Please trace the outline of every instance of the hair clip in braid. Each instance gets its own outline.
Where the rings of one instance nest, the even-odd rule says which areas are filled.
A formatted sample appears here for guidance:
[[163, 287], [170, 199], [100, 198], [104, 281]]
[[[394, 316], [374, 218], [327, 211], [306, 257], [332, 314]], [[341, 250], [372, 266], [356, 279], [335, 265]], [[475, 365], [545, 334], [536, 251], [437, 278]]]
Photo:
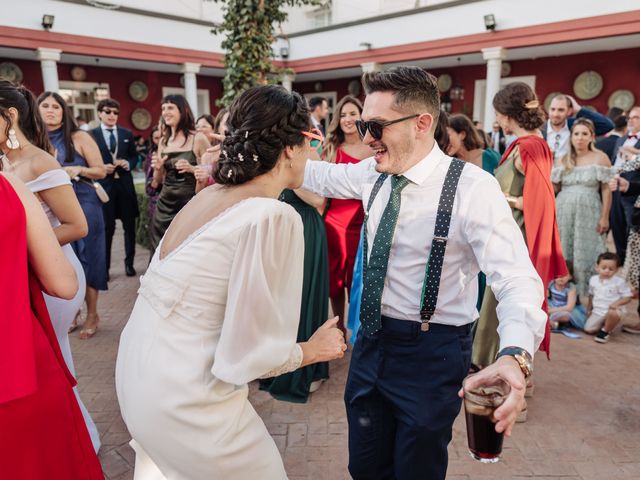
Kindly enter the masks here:
[[257, 154], [253, 154], [253, 158], [252, 156], [254, 162], [258, 162], [259, 160], [259, 158]]
[[249, 131], [246, 131], [245, 134], [245, 139], [247, 139], [249, 135]]
[[238, 153], [238, 155], [237, 156], [239, 161], [242, 162], [244, 161], [244, 157], [243, 157], [242, 153]]
[[231, 178], [232, 174], [232, 169], [230, 168], [227, 175], [227, 178]]

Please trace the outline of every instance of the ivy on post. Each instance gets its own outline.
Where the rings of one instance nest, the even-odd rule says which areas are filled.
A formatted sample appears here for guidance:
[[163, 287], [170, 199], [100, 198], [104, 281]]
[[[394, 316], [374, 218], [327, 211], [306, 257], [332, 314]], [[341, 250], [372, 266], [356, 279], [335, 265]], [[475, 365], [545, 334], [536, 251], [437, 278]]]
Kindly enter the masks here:
[[268, 83], [268, 75], [275, 73], [272, 63], [272, 45], [275, 39], [274, 32], [274, 25], [283, 23], [287, 18], [287, 14], [284, 10], [285, 6], [320, 5], [327, 2], [322, 0], [212, 0], [222, 4], [223, 22], [212, 29], [214, 33], [226, 36], [221, 44], [226, 53], [224, 61], [226, 72], [223, 81], [224, 95], [217, 103], [221, 106], [229, 106], [237, 95], [248, 88], [256, 85]]

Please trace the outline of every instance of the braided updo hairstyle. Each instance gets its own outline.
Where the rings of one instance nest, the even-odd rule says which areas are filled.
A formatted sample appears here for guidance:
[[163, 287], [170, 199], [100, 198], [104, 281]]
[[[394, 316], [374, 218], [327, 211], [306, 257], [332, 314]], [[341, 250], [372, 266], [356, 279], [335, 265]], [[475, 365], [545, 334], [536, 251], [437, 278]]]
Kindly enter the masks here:
[[529, 131], [537, 129], [545, 122], [545, 113], [535, 93], [530, 86], [522, 82], [514, 82], [507, 85], [498, 92], [493, 99], [493, 105], [496, 111], [511, 118], [522, 128]]
[[235, 99], [229, 110], [228, 129], [214, 176], [217, 183], [235, 185], [243, 184], [273, 169], [285, 147], [302, 145], [306, 138], [302, 133], [310, 128], [309, 112], [304, 99], [297, 93], [290, 93], [281, 86], [270, 85], [253, 87], [245, 91]]

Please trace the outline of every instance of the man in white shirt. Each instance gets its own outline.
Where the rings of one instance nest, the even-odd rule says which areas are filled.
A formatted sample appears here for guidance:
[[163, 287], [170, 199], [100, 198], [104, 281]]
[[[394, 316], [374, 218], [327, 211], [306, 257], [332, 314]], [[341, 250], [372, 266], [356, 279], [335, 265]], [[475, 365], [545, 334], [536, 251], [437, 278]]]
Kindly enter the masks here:
[[329, 109], [327, 100], [323, 97], [316, 96], [311, 98], [308, 103], [309, 103], [310, 116], [312, 121], [313, 127], [319, 129], [326, 136], [325, 128], [323, 122], [327, 117], [329, 113]]
[[557, 162], [570, 151], [570, 130], [576, 118], [586, 118], [592, 121], [594, 125], [596, 136], [604, 135], [614, 128], [613, 122], [607, 117], [597, 112], [581, 107], [573, 97], [568, 95], [560, 94], [552, 99], [549, 108], [549, 119], [543, 127], [542, 133], [546, 141], [554, 156], [554, 162]]
[[[349, 470], [354, 479], [445, 479], [447, 466], [447, 446], [451, 439], [452, 424], [460, 409], [459, 389], [470, 365], [470, 325], [477, 316], [477, 274], [482, 269], [497, 298], [501, 349], [498, 360], [468, 381], [469, 388], [499, 376], [511, 384], [511, 394], [496, 412], [496, 431], [509, 433], [524, 403], [525, 373], [530, 374], [530, 360], [542, 340], [547, 317], [542, 310], [543, 285], [530, 260], [525, 243], [495, 178], [469, 163], [463, 168], [454, 200], [436, 307], [426, 323], [421, 313], [423, 287], [429, 292], [433, 284], [426, 285], [425, 272], [431, 249], [434, 230], [440, 197], [451, 161], [434, 142], [434, 131], [440, 110], [436, 80], [418, 67], [399, 67], [388, 71], [363, 74], [363, 85], [367, 95], [361, 120], [357, 124], [364, 143], [372, 148], [374, 156], [357, 164], [341, 165], [309, 161], [305, 171], [304, 188], [327, 197], [361, 199], [365, 208], [365, 250], [361, 315], [362, 326], [354, 348], [345, 394], [349, 431]], [[384, 273], [373, 275], [366, 271], [375, 267]], [[374, 187], [380, 189], [367, 209]]]
[[131, 171], [135, 167], [137, 160], [137, 152], [132, 132], [128, 129], [122, 127], [117, 124], [120, 111], [120, 104], [115, 99], [102, 99], [97, 107], [101, 125], [91, 131], [101, 153], [107, 174], [100, 182], [109, 196], [109, 201], [103, 205], [103, 213], [105, 225], [106, 265], [108, 276], [111, 263], [111, 248], [116, 226], [116, 218], [121, 220], [124, 232], [125, 258], [124, 264], [126, 276], [135, 276], [137, 273], [134, 267], [135, 247], [136, 218], [139, 214], [138, 204]]

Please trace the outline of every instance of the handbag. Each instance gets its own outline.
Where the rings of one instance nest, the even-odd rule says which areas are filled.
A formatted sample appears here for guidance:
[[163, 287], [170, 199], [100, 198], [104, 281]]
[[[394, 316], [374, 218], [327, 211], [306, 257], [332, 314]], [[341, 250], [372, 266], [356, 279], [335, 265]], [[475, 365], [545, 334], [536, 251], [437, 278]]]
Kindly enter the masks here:
[[91, 186], [94, 188], [97, 196], [102, 203], [108, 203], [110, 199], [109, 196], [102, 186], [101, 184], [85, 177], [75, 176], [74, 181], [80, 182]]

